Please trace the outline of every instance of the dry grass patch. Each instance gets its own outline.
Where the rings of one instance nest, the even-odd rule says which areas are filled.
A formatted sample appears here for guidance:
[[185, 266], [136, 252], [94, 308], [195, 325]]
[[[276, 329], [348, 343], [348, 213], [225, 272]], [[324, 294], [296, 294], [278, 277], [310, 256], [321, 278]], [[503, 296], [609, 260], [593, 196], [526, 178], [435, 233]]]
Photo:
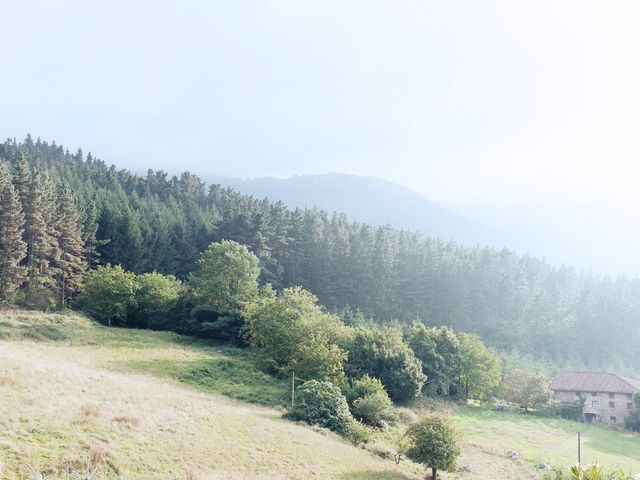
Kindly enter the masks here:
[[17, 382], [18, 383], [16, 379], [8, 375], [6, 375], [0, 374], [0, 387], [7, 387], [17, 385]]
[[136, 417], [124, 415], [120, 415], [112, 418], [112, 423], [120, 426], [131, 427], [136, 427], [140, 425], [140, 420]]

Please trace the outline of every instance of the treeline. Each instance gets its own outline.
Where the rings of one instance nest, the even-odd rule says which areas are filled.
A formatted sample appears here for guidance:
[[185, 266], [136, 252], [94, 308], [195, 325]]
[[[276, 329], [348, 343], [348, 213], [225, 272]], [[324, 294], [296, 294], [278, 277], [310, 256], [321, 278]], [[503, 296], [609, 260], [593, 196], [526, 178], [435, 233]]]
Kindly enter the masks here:
[[215, 185], [207, 188], [199, 178], [186, 172], [176, 178], [151, 169], [144, 177], [111, 166], [79, 150], [73, 154], [58, 146], [27, 137], [21, 144], [10, 139], [0, 146], [0, 153], [14, 173], [24, 157], [33, 169], [45, 170], [54, 184], [66, 183], [75, 197], [77, 211], [86, 216], [95, 203], [97, 218], [96, 251], [102, 263], [118, 264], [137, 274], [156, 271], [183, 279], [195, 268], [199, 253], [212, 242], [229, 239], [249, 246], [260, 262], [260, 283], [269, 283], [277, 290], [300, 285], [313, 292], [328, 309], [336, 312], [350, 306], [382, 322], [398, 321], [407, 324], [418, 318], [429, 325], [444, 325], [479, 335], [484, 341], [502, 351], [511, 351], [555, 362], [631, 371], [640, 369], [640, 361], [634, 352], [640, 337], [638, 329], [640, 281], [622, 278], [612, 279], [580, 274], [569, 268], [552, 268], [543, 261], [504, 249], [470, 248], [409, 232], [349, 221], [345, 216], [312, 209], [287, 209], [282, 203], [256, 199]]
[[82, 309], [104, 324], [144, 328], [168, 329], [191, 335], [213, 338], [256, 347], [257, 360], [269, 373], [288, 377], [293, 373], [304, 381], [328, 381], [347, 392], [355, 381], [360, 389], [376, 388], [369, 384], [378, 382], [393, 402], [408, 402], [423, 393], [465, 399], [469, 398], [484, 399], [494, 396], [502, 380], [500, 363], [497, 356], [475, 335], [455, 332], [447, 327], [430, 328], [417, 321], [410, 326], [380, 325], [349, 309], [344, 310], [338, 315], [327, 311], [313, 294], [301, 287], [293, 287], [277, 292], [269, 284], [259, 287], [259, 260], [246, 246], [226, 240], [211, 244], [200, 256], [195, 269], [183, 283], [174, 277], [156, 273], [135, 274], [117, 266], [99, 266], [88, 274], [79, 304]]
[[0, 160], [0, 302], [15, 302], [31, 307], [45, 309], [54, 307], [63, 308], [68, 305], [70, 298], [81, 289], [83, 278], [89, 265], [97, 259], [95, 234], [97, 229], [95, 206], [89, 202], [84, 209], [79, 208], [69, 186], [63, 180], [54, 184], [46, 170], [31, 168], [23, 156], [15, 165], [14, 173], [10, 172], [8, 165]]

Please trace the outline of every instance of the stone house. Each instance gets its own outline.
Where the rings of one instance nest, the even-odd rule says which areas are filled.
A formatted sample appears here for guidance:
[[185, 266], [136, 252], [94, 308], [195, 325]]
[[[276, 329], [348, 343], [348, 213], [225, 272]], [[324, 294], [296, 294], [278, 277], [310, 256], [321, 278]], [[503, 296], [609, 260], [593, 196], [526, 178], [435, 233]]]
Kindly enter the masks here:
[[556, 377], [549, 388], [553, 391], [555, 401], [562, 404], [582, 405], [582, 418], [587, 423], [601, 423], [609, 425], [624, 425], [624, 419], [633, 411], [633, 395], [640, 390], [640, 380], [611, 373], [589, 372], [563, 372]]

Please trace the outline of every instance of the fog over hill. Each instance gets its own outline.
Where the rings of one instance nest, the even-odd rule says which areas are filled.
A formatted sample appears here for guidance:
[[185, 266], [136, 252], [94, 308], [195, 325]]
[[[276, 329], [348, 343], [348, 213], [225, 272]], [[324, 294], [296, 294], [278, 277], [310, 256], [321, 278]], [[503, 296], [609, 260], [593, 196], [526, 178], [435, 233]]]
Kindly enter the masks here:
[[634, 278], [640, 271], [640, 253], [638, 244], [635, 240], [640, 234], [633, 219], [623, 218], [601, 205], [545, 205], [542, 201], [538, 206], [526, 208], [506, 202], [500, 206], [483, 204], [447, 207], [407, 187], [379, 178], [338, 173], [319, 175], [298, 175], [283, 179], [274, 177], [242, 178], [202, 175], [207, 182], [220, 184], [259, 198], [267, 197], [274, 201], [279, 200], [291, 207], [317, 207], [325, 210], [345, 213], [351, 221], [367, 222], [375, 225], [388, 224], [398, 228], [420, 231], [429, 236], [447, 240], [451, 239], [468, 246], [483, 245], [509, 249], [547, 259], [554, 266], [568, 265], [583, 271], [589, 271], [614, 276], [621, 274]]
[[431, 237], [436, 237], [446, 240], [453, 240], [466, 245], [493, 243], [481, 224], [443, 207], [439, 204], [408, 188], [379, 178], [337, 173], [329, 173], [322, 175], [299, 175], [284, 179], [269, 177], [248, 179], [210, 176], [205, 178], [208, 182], [230, 187], [243, 193], [250, 194], [257, 198], [268, 198], [274, 201], [278, 200], [293, 208], [315, 207], [331, 212], [345, 213], [351, 221], [365, 222], [376, 225], [389, 224], [397, 228], [420, 231]]

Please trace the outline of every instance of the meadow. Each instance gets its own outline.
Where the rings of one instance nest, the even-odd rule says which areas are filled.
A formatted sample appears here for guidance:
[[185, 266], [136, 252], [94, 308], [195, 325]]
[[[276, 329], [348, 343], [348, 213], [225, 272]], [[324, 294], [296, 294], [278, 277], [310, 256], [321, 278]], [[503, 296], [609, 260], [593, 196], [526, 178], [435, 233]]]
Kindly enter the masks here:
[[[106, 479], [148, 480], [269, 479], [423, 479], [424, 470], [405, 459], [397, 466], [392, 458], [394, 442], [402, 427], [394, 427], [366, 448], [356, 447], [328, 431], [295, 423], [282, 418], [289, 395], [289, 383], [274, 378], [256, 368], [251, 351], [170, 333], [103, 327], [77, 314], [49, 314], [11, 311], [0, 313], [0, 477], [8, 480], [29, 479], [28, 465], [61, 478], [70, 470], [98, 466]], [[632, 435], [595, 426], [587, 426], [563, 420], [422, 401], [399, 412], [406, 421], [430, 409], [449, 410], [462, 434], [463, 450], [458, 472], [442, 476], [448, 479], [486, 479], [488, 471], [495, 480], [538, 478], [537, 462], [565, 465], [575, 462], [575, 434], [580, 428], [583, 438], [583, 460], [619, 465], [634, 472], [640, 471], [640, 440]], [[514, 461], [505, 456], [505, 450], [520, 450], [524, 458]]]

